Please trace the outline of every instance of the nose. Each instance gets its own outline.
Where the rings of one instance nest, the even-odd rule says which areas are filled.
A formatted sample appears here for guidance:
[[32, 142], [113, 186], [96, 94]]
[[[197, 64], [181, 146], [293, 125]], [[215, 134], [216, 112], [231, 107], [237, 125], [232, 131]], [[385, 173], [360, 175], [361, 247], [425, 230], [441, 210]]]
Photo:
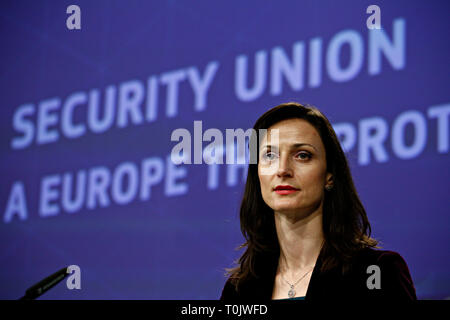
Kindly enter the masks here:
[[288, 157], [285, 157], [281, 156], [279, 162], [278, 160], [277, 176], [280, 177], [291, 177], [293, 174], [290, 161], [289, 161]]

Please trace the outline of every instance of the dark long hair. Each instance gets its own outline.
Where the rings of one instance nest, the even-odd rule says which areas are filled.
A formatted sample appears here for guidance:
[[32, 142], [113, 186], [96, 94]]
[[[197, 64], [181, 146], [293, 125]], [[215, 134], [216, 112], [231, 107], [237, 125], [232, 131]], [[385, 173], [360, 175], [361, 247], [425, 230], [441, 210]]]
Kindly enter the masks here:
[[[371, 229], [366, 213], [357, 193], [346, 158], [335, 132], [327, 118], [316, 108], [312, 106], [306, 106], [293, 102], [289, 102], [275, 107], [264, 113], [256, 122], [253, 128], [258, 134], [260, 129], [266, 129], [283, 120], [294, 118], [299, 118], [307, 121], [316, 128], [325, 147], [327, 171], [331, 173], [333, 178], [333, 189], [325, 192], [323, 208], [323, 226], [324, 242], [320, 254], [322, 272], [339, 266], [344, 274], [349, 270], [352, 258], [360, 250], [369, 247], [377, 247], [378, 241], [370, 237]], [[246, 241], [238, 249], [247, 248], [237, 262], [237, 266], [226, 271], [238, 291], [241, 284], [252, 278], [256, 278], [260, 276], [262, 265], [268, 256], [278, 260], [280, 250], [275, 225], [273, 210], [265, 203], [262, 197], [257, 164], [249, 164], [246, 185], [240, 209], [240, 217], [241, 231]], [[261, 141], [257, 140], [257, 155], [259, 155], [259, 145]], [[257, 134], [254, 139], [263, 139]]]

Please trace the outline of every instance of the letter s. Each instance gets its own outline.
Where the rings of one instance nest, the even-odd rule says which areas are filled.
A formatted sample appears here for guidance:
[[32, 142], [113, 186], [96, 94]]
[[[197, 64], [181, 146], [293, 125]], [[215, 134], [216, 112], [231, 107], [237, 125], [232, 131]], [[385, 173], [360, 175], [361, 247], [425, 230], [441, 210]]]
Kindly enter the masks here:
[[33, 123], [25, 118], [26, 116], [34, 114], [35, 109], [33, 104], [26, 104], [19, 107], [15, 113], [13, 119], [13, 125], [14, 129], [20, 132], [22, 132], [25, 134], [21, 137], [14, 137], [11, 142], [12, 149], [21, 149], [25, 148], [30, 145], [33, 139], [35, 131], [35, 128]]

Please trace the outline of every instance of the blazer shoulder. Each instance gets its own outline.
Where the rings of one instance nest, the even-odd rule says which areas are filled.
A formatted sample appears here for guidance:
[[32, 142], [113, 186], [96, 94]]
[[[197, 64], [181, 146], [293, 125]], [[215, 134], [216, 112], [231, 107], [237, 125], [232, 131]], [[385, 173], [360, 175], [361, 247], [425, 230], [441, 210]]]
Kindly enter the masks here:
[[[381, 287], [385, 297], [389, 296], [395, 299], [415, 300], [417, 299], [414, 286], [407, 263], [404, 259], [398, 252], [387, 250], [365, 249], [358, 256], [359, 263], [363, 264], [367, 268], [367, 272], [371, 273], [379, 272], [381, 279]], [[369, 269], [370, 266], [374, 266], [370, 270]]]
[[389, 250], [382, 250], [369, 248], [365, 248], [359, 253], [356, 258], [359, 262], [366, 264], [371, 263], [377, 265], [382, 265], [386, 267], [390, 267], [404, 269], [408, 269], [407, 265], [403, 257], [397, 252]]
[[238, 295], [234, 284], [232, 282], [231, 278], [228, 278], [222, 290], [221, 297], [220, 295], [220, 300], [224, 301], [227, 300], [236, 300], [238, 299]]
[[357, 259], [360, 259], [364, 261], [371, 262], [376, 262], [380, 260], [396, 258], [400, 257], [401, 259], [401, 255], [397, 252], [389, 250], [383, 250], [371, 248], [366, 248], [361, 250], [360, 250], [356, 256]]
[[220, 300], [233, 301], [239, 300], [240, 301], [244, 300], [247, 301], [259, 301], [271, 299], [273, 287], [273, 279], [270, 275], [266, 275], [255, 278], [248, 279], [239, 285], [239, 290], [237, 290], [231, 278], [228, 278], [225, 284], [221, 295]]

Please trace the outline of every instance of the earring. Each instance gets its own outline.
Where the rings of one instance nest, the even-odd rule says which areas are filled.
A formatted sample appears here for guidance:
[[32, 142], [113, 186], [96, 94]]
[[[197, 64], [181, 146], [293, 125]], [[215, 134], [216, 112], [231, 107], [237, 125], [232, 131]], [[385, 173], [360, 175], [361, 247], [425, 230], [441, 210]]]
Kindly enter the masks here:
[[324, 187], [326, 188], [325, 189], [328, 191], [330, 191], [333, 187], [333, 185], [328, 185]]

